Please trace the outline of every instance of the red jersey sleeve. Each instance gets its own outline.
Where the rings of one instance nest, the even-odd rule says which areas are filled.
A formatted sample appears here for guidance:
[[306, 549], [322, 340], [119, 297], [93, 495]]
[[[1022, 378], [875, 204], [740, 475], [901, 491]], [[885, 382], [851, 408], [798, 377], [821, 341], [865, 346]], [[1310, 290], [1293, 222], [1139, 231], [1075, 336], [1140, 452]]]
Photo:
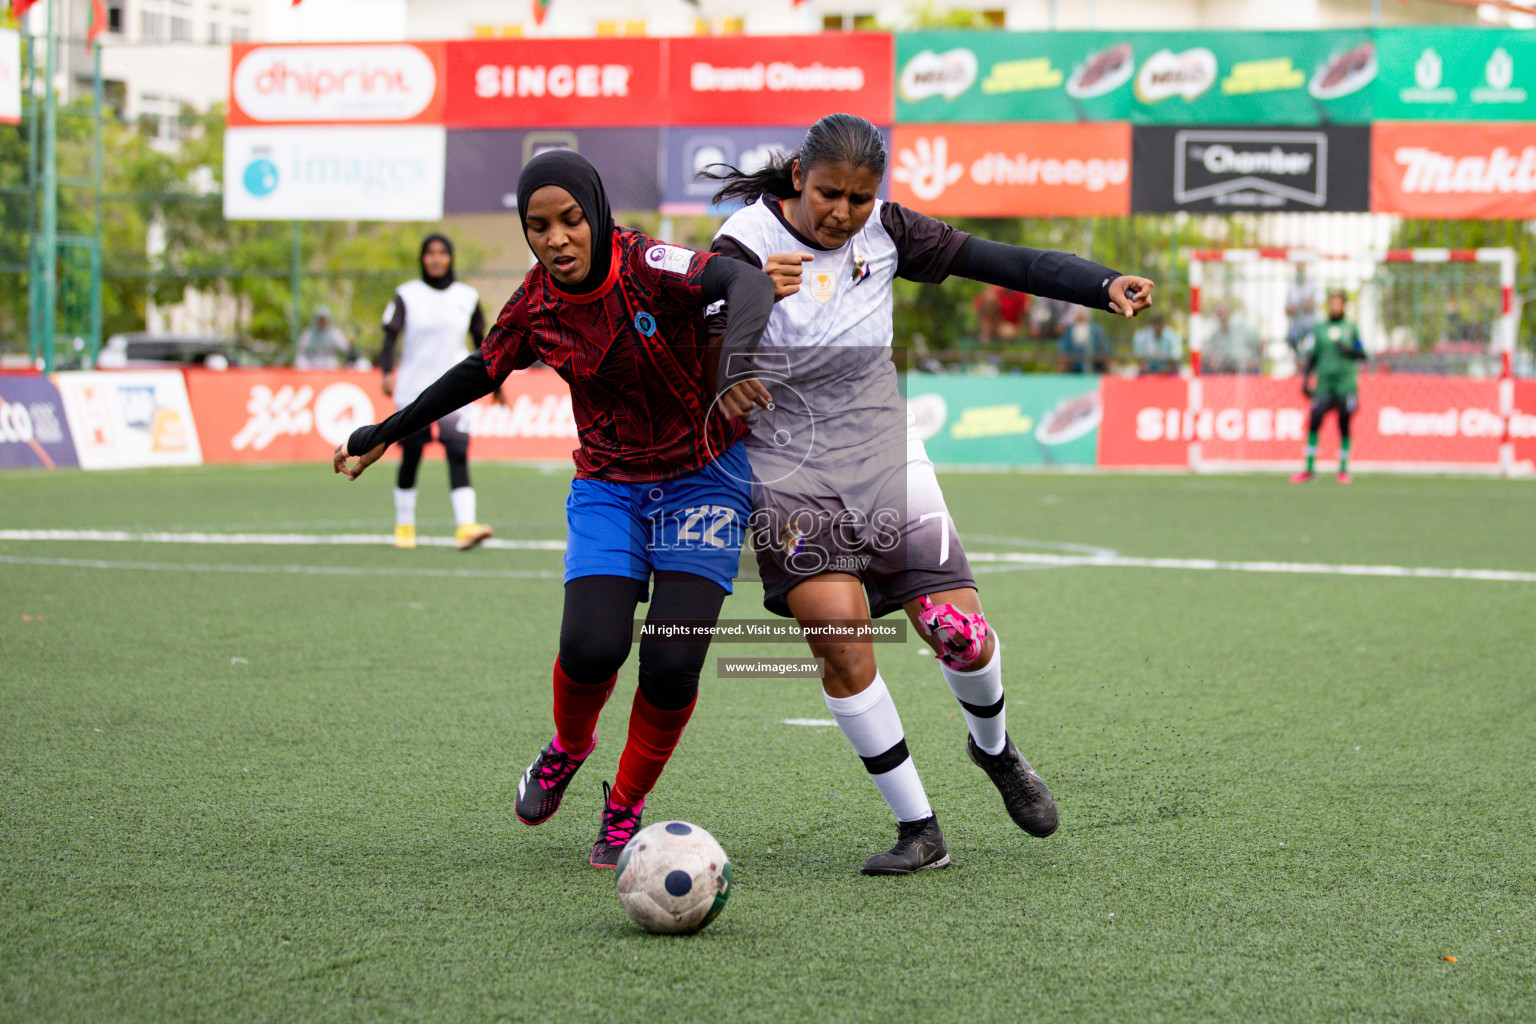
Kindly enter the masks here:
[[495, 324], [486, 335], [481, 346], [481, 353], [491, 377], [498, 381], [504, 380], [511, 372], [526, 368], [538, 359], [532, 343], [531, 322], [529, 316], [528, 286], [526, 282], [512, 294], [499, 315]]
[[633, 275], [642, 282], [645, 290], [665, 296], [685, 309], [698, 309], [709, 304], [711, 300], [704, 296], [702, 281], [704, 267], [717, 255], [707, 252], [701, 252], [641, 236], [630, 251], [630, 268]]

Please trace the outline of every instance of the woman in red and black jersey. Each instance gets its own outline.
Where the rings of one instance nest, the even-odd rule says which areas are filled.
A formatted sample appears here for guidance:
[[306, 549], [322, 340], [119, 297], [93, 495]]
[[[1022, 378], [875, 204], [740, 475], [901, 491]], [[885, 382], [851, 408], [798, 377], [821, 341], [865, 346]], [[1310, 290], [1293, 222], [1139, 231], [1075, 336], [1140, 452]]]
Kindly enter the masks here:
[[[648, 624], [713, 624], [732, 585], [751, 504], [750, 474], [743, 448], [743, 416], [769, 399], [757, 380], [742, 381], [718, 397], [704, 358], [710, 341], [703, 310], [715, 300], [728, 299], [733, 315], [721, 348], [724, 355], [753, 348], [772, 310], [773, 286], [767, 277], [737, 261], [670, 245], [614, 225], [601, 180], [588, 161], [574, 153], [557, 150], [530, 160], [519, 180], [518, 201], [526, 237], [539, 262], [510, 298], [478, 352], [466, 359], [384, 423], [358, 429], [334, 454], [335, 470], [354, 479], [395, 441], [494, 390], [513, 372], [541, 360], [570, 384], [580, 446], [573, 454], [577, 470], [567, 505], [564, 613], [554, 677], [555, 736], [523, 774], [516, 803], [518, 819], [535, 826], [554, 814], [571, 779], [596, 744], [595, 724], [629, 652], [634, 611], [654, 580]], [[594, 866], [614, 867], [624, 845], [639, 827], [642, 808], [692, 713], [708, 635], [683, 642], [641, 639], [639, 683], [614, 786], [606, 788], [600, 833], [589, 860]]]

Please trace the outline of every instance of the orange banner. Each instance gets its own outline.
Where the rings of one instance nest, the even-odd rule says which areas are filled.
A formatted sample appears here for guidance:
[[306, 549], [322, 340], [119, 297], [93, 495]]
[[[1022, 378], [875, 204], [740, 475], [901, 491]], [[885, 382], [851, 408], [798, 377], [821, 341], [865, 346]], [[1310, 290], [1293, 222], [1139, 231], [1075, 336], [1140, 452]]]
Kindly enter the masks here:
[[1372, 126], [1371, 210], [1420, 218], [1489, 219], [1536, 219], [1536, 135], [1529, 124], [1380, 122]]
[[[257, 462], [329, 462], [334, 448], [357, 427], [382, 420], [395, 411], [394, 403], [382, 394], [377, 373], [277, 370], [185, 371], [194, 420], [202, 439], [204, 463]], [[469, 408], [472, 458], [501, 460], [569, 461], [578, 442], [568, 386], [551, 370], [536, 369], [513, 374], [504, 387], [507, 405], [496, 405], [487, 397]], [[441, 450], [431, 445], [429, 456]]]
[[1510, 421], [1510, 432], [1516, 463], [1536, 464], [1536, 380], [1513, 380], [1513, 414]]
[[935, 216], [1124, 216], [1130, 209], [1131, 126], [1126, 123], [1080, 124], [1016, 124], [897, 125], [892, 132], [891, 199]]

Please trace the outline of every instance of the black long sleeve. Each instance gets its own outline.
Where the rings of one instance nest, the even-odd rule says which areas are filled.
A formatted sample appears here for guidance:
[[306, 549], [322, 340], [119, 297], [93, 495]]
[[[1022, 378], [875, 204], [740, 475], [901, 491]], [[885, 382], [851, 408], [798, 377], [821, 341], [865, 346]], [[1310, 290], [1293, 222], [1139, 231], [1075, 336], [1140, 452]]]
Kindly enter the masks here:
[[1091, 308], [1109, 311], [1109, 285], [1120, 276], [1119, 272], [1068, 253], [1007, 245], [971, 236], [961, 247], [951, 268], [951, 274], [1046, 298], [1063, 300]]
[[759, 269], [727, 257], [718, 257], [710, 260], [704, 269], [700, 282], [705, 297], [711, 301], [726, 300], [729, 315], [720, 344], [720, 366], [728, 377], [741, 375], [732, 371], [732, 356], [753, 352], [773, 311], [775, 290], [771, 279]]
[[482, 305], [477, 301], [469, 326], [469, 334], [472, 341], [477, 347], [483, 342], [487, 329], [486, 319]]
[[349, 436], [347, 451], [353, 455], [361, 455], [379, 444], [395, 443], [452, 412], [489, 394], [503, 383], [490, 375], [482, 355], [477, 352], [469, 355], [426, 388], [419, 397], [380, 423], [359, 428]]

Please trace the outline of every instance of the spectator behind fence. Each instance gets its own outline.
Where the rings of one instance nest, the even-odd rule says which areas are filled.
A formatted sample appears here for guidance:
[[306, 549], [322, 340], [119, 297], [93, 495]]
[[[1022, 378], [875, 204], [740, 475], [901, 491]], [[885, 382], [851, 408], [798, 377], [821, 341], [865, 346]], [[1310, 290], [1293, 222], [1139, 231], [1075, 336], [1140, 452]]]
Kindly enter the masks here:
[[1178, 333], [1166, 323], [1166, 317], [1154, 312], [1149, 325], [1139, 328], [1133, 335], [1133, 352], [1138, 362], [1141, 374], [1173, 374], [1178, 372], [1183, 352], [1183, 343]]
[[1070, 322], [1061, 333], [1057, 347], [1060, 372], [1080, 373], [1103, 372], [1107, 370], [1110, 347], [1108, 337], [1099, 324], [1091, 318], [1086, 307], [1076, 306]]
[[1318, 290], [1316, 284], [1306, 277], [1306, 264], [1297, 264], [1294, 282], [1288, 287], [1285, 310], [1288, 321], [1286, 340], [1292, 352], [1296, 352], [1317, 322], [1317, 304]]
[[295, 354], [294, 363], [295, 368], [306, 370], [337, 370], [347, 361], [351, 347], [345, 335], [332, 323], [330, 310], [323, 305], [316, 308], [312, 321], [300, 334]]
[[994, 285], [986, 288], [976, 296], [972, 306], [976, 313], [978, 328], [977, 338], [980, 345], [984, 347], [990, 345], [994, 338], [1006, 342], [1018, 338], [1027, 321], [1031, 296]]
[[1204, 372], [1215, 374], [1242, 374], [1259, 372], [1261, 365], [1257, 333], [1249, 325], [1234, 316], [1229, 303], [1221, 302], [1216, 305], [1214, 311], [1216, 327], [1204, 344]]
[[1067, 325], [1072, 321], [1074, 307], [1072, 303], [1062, 300], [1043, 297], [1035, 297], [1029, 308], [1029, 334], [1030, 338], [1047, 339], [1058, 338]]

